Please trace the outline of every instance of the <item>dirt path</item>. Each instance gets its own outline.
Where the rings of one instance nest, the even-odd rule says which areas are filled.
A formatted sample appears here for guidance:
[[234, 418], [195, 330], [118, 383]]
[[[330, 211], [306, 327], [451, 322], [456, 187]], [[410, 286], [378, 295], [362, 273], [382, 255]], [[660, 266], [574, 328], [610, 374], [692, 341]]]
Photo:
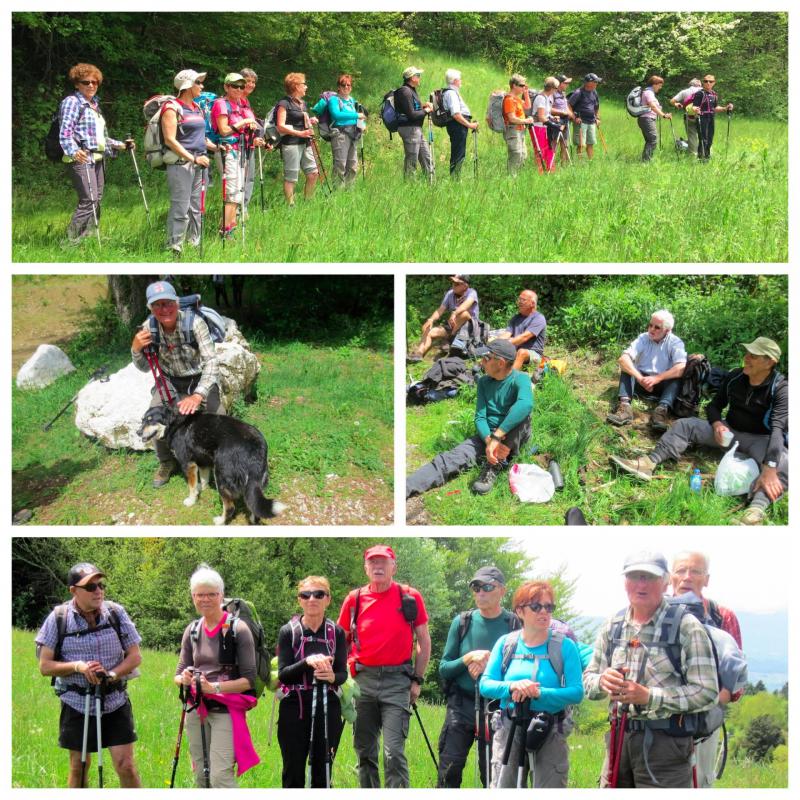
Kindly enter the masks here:
[[12, 277], [12, 369], [14, 375], [40, 344], [46, 343], [61, 346], [78, 331], [84, 313], [95, 305], [106, 294], [107, 286], [105, 275], [27, 275]]

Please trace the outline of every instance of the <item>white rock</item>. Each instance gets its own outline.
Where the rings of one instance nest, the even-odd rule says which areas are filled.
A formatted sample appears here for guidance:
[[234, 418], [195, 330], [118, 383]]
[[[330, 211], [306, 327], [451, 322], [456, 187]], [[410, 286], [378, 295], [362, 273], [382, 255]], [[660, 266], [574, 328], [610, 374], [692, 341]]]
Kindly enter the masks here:
[[58, 346], [47, 344], [41, 344], [33, 355], [19, 370], [16, 381], [19, 388], [24, 389], [39, 389], [48, 386], [58, 378], [76, 370], [66, 354]]

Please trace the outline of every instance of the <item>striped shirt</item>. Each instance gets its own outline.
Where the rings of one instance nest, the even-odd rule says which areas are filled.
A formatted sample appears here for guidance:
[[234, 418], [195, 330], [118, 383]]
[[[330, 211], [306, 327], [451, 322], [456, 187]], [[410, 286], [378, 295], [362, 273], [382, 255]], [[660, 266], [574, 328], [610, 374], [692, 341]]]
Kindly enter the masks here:
[[[194, 392], [206, 399], [210, 391], [219, 380], [219, 368], [215, 345], [208, 330], [208, 326], [199, 314], [195, 314], [192, 330], [197, 344], [184, 343], [181, 331], [183, 317], [187, 312], [179, 310], [175, 330], [168, 334], [159, 323], [160, 344], [158, 350], [158, 358], [162, 370], [167, 377], [188, 377], [200, 375], [200, 379]], [[141, 371], [148, 372], [150, 368], [143, 351], [138, 353], [131, 351], [134, 365]], [[141, 326], [149, 328], [149, 318]]]
[[[121, 606], [117, 606], [120, 629], [120, 637], [110, 623], [110, 613], [105, 601], [101, 607], [95, 628], [91, 629], [72, 599], [68, 605], [64, 630], [65, 634], [81, 631], [80, 635], [65, 636], [62, 640], [60, 662], [86, 661], [99, 661], [107, 672], [115, 668], [125, 658], [125, 651], [141, 642], [141, 637], [126, 611]], [[55, 610], [47, 618], [36, 636], [35, 643], [55, 651], [58, 641], [58, 630]], [[103, 713], [110, 713], [122, 707], [127, 702], [127, 693], [123, 691], [113, 691], [106, 695], [103, 706]], [[62, 702], [79, 712], [84, 712], [85, 696], [77, 691], [68, 690], [60, 696]], [[90, 685], [81, 673], [57, 679], [62, 686], [74, 686], [82, 691]], [[110, 626], [97, 630], [106, 624]], [[94, 713], [94, 703], [90, 713]]]
[[[96, 97], [90, 102], [77, 90], [73, 95], [66, 96], [60, 105], [59, 116], [60, 125], [59, 140], [66, 157], [72, 160], [79, 149], [83, 149], [95, 152], [101, 149], [98, 137], [98, 115], [102, 117]], [[104, 139], [104, 150], [111, 158], [116, 157], [118, 148], [123, 146], [122, 142], [106, 135]]]
[[[630, 718], [656, 720], [665, 719], [675, 714], [704, 711], [716, 706], [718, 698], [717, 672], [711, 642], [701, 623], [689, 613], [682, 616], [679, 634], [681, 661], [685, 679], [675, 671], [664, 647], [651, 647], [645, 664], [643, 679], [637, 680], [645, 652], [644, 647], [631, 647], [621, 642], [612, 649], [610, 665], [606, 657], [613, 619], [608, 621], [595, 642], [593, 658], [582, 676], [587, 699], [601, 699], [607, 694], [599, 685], [600, 676], [611, 665], [628, 664], [628, 679], [635, 680], [650, 689], [650, 698], [645, 706], [631, 706]], [[627, 609], [619, 638], [626, 643], [638, 637], [645, 645], [653, 640], [669, 607], [663, 599], [650, 621], [640, 626], [632, 621], [632, 608]]]

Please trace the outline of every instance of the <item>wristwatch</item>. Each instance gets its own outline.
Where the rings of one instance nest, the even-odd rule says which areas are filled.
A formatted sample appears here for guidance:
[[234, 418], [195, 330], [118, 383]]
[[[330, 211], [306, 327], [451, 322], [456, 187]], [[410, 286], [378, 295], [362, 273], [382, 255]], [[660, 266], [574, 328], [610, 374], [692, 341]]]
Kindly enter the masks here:
[[421, 676], [414, 674], [410, 677], [411, 680], [421, 686], [424, 684], [425, 680], [424, 676]]
[[115, 681], [119, 678], [116, 672], [112, 670], [107, 673], [108, 677], [111, 681]]
[[502, 442], [503, 441], [501, 437], [498, 437], [495, 433], [491, 433], [490, 436], [490, 438], [498, 442]]
[[767, 467], [773, 469], [777, 468], [777, 462], [773, 461], [765, 461], [764, 464]]

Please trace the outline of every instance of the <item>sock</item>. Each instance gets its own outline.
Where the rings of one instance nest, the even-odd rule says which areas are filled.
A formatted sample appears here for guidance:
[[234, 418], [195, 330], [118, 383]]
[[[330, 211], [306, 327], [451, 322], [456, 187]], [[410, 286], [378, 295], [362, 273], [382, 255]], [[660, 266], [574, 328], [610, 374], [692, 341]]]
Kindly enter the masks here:
[[758, 508], [764, 511], [769, 507], [770, 501], [767, 495], [762, 491], [757, 491], [753, 496], [748, 507], [749, 508]]

